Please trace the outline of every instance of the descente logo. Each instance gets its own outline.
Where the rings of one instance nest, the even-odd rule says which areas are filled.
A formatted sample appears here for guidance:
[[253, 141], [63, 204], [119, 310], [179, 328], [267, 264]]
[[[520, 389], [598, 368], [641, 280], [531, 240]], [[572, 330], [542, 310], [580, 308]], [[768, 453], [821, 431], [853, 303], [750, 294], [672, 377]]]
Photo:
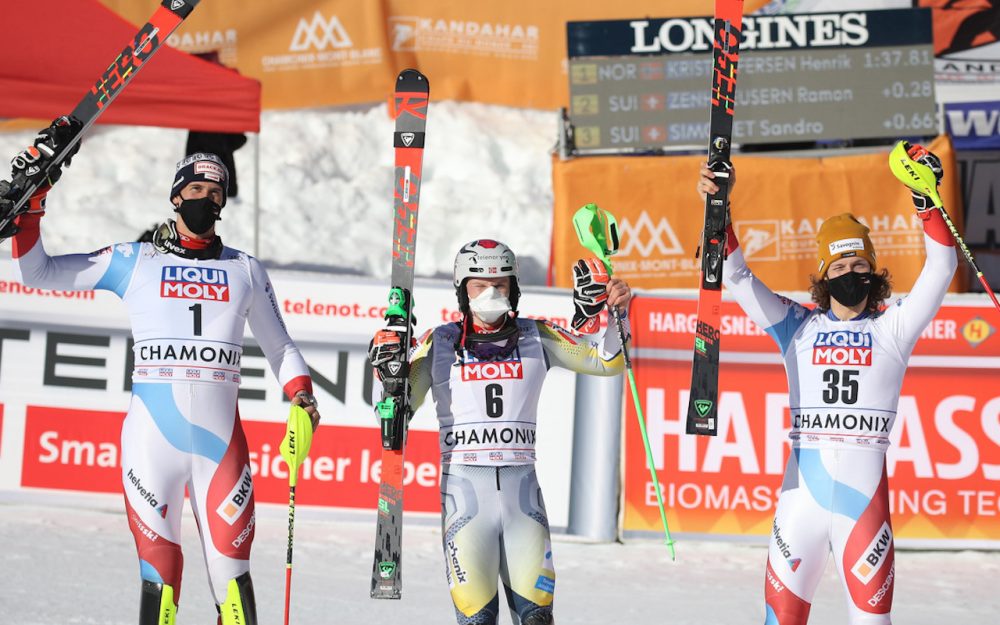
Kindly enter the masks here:
[[[800, 48], [814, 48], [864, 45], [868, 41], [867, 14], [860, 12], [851, 12], [840, 14], [805, 14], [747, 17], [743, 19], [741, 50], [758, 50]], [[665, 20], [655, 32], [650, 30], [650, 20], [637, 20], [630, 22], [635, 40], [630, 52], [639, 53], [707, 51], [712, 49], [715, 37], [713, 20], [708, 18], [673, 18]]]

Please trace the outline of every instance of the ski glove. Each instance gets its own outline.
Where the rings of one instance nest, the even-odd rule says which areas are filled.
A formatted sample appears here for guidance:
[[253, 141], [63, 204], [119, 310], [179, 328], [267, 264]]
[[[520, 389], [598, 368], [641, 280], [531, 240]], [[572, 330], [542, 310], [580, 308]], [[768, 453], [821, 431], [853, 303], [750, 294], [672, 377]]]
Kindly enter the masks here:
[[13, 179], [17, 185], [40, 184], [32, 198], [44, 195], [61, 178], [61, 167], [70, 165], [72, 158], [80, 148], [80, 142], [75, 143], [60, 165], [52, 168], [46, 173], [46, 168], [82, 129], [82, 123], [74, 118], [64, 116], [54, 120], [50, 126], [38, 133], [33, 144], [14, 157], [11, 162]]
[[[907, 154], [914, 160], [930, 168], [936, 177], [937, 185], [939, 185], [943, 177], [943, 168], [940, 159], [924, 147], [918, 144], [912, 144]], [[918, 213], [926, 211], [934, 208], [933, 202], [926, 196], [920, 193], [911, 190], [912, 199], [914, 206]]]
[[370, 343], [368, 353], [369, 359], [380, 381], [394, 374], [390, 366], [401, 361], [399, 354], [403, 351], [404, 333], [394, 328], [388, 328], [378, 331]]
[[599, 314], [606, 305], [608, 295], [607, 288], [610, 277], [602, 261], [596, 258], [591, 258], [583, 260], [578, 260], [573, 268], [574, 278], [574, 288], [573, 297], [575, 310], [572, 325], [573, 329], [583, 334], [592, 334], [597, 332], [600, 328]]
[[[11, 186], [8, 181], [0, 180], [0, 218], [8, 216], [13, 212], [14, 204], [14, 199], [7, 197], [11, 195]], [[0, 241], [7, 239], [16, 235], [19, 229], [13, 220], [0, 231]]]

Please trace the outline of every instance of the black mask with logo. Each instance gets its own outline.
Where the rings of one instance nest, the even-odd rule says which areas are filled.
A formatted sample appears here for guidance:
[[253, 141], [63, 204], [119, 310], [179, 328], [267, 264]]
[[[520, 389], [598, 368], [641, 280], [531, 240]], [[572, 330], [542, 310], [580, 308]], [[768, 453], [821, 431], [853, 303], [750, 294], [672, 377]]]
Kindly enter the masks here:
[[193, 234], [201, 236], [210, 231], [216, 221], [221, 219], [221, 206], [208, 197], [193, 199], [183, 199], [175, 211], [179, 213], [184, 223]]
[[829, 294], [841, 304], [847, 307], [852, 307], [864, 301], [869, 294], [872, 284], [872, 274], [855, 272], [851, 271], [835, 278], [828, 278]]

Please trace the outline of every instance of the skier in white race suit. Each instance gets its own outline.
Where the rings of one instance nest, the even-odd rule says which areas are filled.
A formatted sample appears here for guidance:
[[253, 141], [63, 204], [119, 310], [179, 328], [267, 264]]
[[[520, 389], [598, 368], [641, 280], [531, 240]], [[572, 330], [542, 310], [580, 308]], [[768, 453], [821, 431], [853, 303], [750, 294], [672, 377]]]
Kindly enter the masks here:
[[[519, 292], [515, 254], [502, 242], [482, 238], [462, 246], [455, 260], [454, 283], [463, 321], [439, 326], [424, 333], [410, 353], [411, 403], [418, 408], [429, 389], [437, 408], [442, 469], [442, 540], [447, 578], [459, 625], [495, 625], [499, 616], [498, 579], [502, 581], [513, 621], [525, 625], [547, 625], [554, 622], [552, 613], [555, 575], [547, 516], [534, 467], [537, 406], [546, 371], [559, 366], [581, 373], [609, 376], [623, 372], [624, 362], [618, 332], [612, 329], [596, 340], [569, 332], [546, 321], [517, 318]], [[597, 317], [606, 304], [624, 311], [632, 295], [626, 282], [608, 276], [601, 261], [590, 259], [575, 264], [574, 327], [585, 332], [599, 332]], [[377, 371], [401, 349], [401, 335], [391, 328], [379, 332], [371, 344], [370, 358]]]
[[[957, 266], [953, 240], [941, 215], [924, 196], [914, 193], [913, 200], [924, 231], [926, 262], [908, 296], [887, 302], [891, 294], [888, 270], [880, 270], [868, 229], [847, 212], [824, 221], [817, 235], [819, 263], [810, 291], [817, 308], [812, 310], [771, 292], [749, 269], [730, 224], [723, 283], [750, 318], [774, 339], [782, 354], [788, 378], [792, 446], [772, 526], [765, 576], [766, 625], [805, 625], [812, 599], [831, 551], [848, 599], [849, 622], [853, 625], [889, 625], [894, 583], [894, 538], [890, 519], [885, 456], [908, 360], [918, 338], [939, 309]], [[910, 147], [909, 157], [931, 167], [940, 182], [941, 162], [919, 145]], [[703, 164], [697, 190], [703, 196], [717, 191], [712, 172]]]
[[[267, 273], [258, 261], [246, 253], [223, 245], [214, 228], [227, 198], [228, 171], [215, 154], [195, 153], [180, 161], [169, 196], [178, 216], [157, 229], [152, 243], [118, 243], [89, 254], [47, 255], [40, 234], [40, 222], [45, 210], [45, 195], [58, 174], [49, 177], [30, 201], [30, 211], [18, 217], [12, 252], [22, 283], [32, 287], [67, 290], [109, 290], [122, 299], [128, 310], [135, 344], [131, 402], [121, 432], [121, 468], [128, 521], [138, 552], [142, 580], [139, 625], [168, 625], [174, 622], [180, 591], [183, 559], [180, 544], [181, 519], [186, 487], [196, 519], [221, 625], [258, 623], [248, 563], [255, 525], [253, 486], [247, 445], [237, 408], [244, 326], [248, 323], [286, 395], [309, 412], [315, 426], [319, 419], [308, 368], [285, 328]], [[39, 177], [47, 158], [59, 152], [59, 119], [13, 161], [15, 171]]]

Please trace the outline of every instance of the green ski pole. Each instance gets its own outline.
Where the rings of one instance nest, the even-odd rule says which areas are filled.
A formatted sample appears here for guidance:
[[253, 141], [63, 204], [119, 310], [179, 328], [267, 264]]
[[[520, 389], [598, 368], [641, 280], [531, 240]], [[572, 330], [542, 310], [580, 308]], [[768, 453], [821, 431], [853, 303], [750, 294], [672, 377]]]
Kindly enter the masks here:
[[[591, 203], [582, 207], [574, 214], [573, 223], [580, 243], [602, 261], [606, 268], [609, 276], [613, 275], [613, 267], [609, 256], [617, 252], [619, 244], [617, 230], [617, 223], [615, 217], [595, 204]], [[623, 321], [617, 308], [609, 307], [609, 311], [616, 323], [620, 339], [634, 407], [637, 415], [646, 455], [647, 463], [655, 488], [659, 512], [672, 561], [676, 558], [674, 543], [668, 525], [659, 482], [655, 472], [655, 467], [635, 378], [627, 345]]]

